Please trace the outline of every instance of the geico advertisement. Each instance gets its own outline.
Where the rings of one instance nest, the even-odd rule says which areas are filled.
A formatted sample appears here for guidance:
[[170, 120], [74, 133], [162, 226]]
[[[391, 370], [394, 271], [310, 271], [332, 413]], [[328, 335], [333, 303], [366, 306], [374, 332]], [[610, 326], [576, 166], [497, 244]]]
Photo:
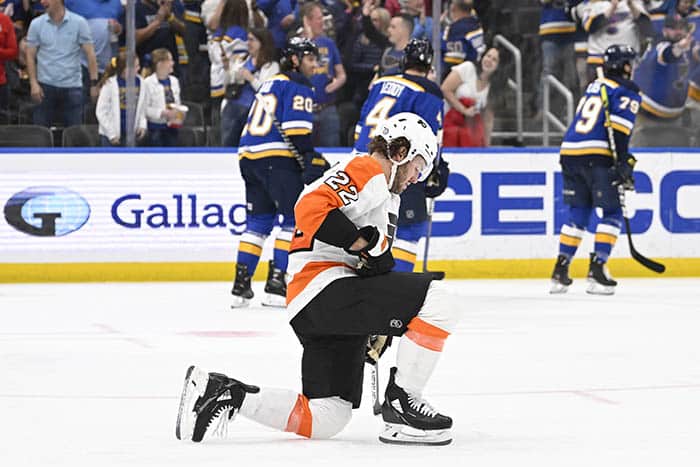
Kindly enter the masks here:
[[[233, 261], [239, 236], [245, 230], [245, 191], [235, 156], [222, 152], [162, 154], [110, 153], [0, 154], [0, 200], [3, 204], [0, 232], [4, 263], [129, 261]], [[448, 190], [435, 202], [430, 257], [436, 259], [547, 258], [555, 256], [560, 226], [567, 220], [561, 196], [562, 181], [556, 151], [489, 152], [483, 153], [444, 153], [451, 170]], [[700, 153], [641, 153], [635, 174], [637, 193], [628, 193], [627, 200], [635, 242], [648, 254], [659, 257], [700, 257]], [[616, 256], [627, 256], [626, 242], [619, 242]], [[331, 162], [347, 157], [348, 153], [327, 153]]]

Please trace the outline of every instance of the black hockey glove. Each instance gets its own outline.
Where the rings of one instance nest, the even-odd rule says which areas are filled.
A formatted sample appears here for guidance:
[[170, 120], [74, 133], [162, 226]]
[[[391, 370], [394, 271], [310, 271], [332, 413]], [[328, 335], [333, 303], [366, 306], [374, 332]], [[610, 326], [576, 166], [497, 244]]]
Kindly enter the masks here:
[[312, 151], [304, 154], [304, 168], [302, 174], [304, 184], [310, 184], [320, 177], [330, 166], [330, 165], [320, 152]]
[[426, 196], [432, 198], [440, 196], [446, 189], [448, 184], [449, 170], [448, 163], [441, 157], [439, 162], [433, 169], [426, 181], [425, 192]]
[[615, 166], [610, 170], [613, 170], [613, 180], [612, 182], [613, 186], [620, 187], [624, 190], [634, 191], [634, 185], [633, 170], [636, 163], [636, 160], [633, 155], [628, 153], [624, 157], [619, 158]]
[[376, 364], [392, 342], [392, 336], [372, 335], [368, 338], [365, 360], [367, 364]]
[[353, 250], [345, 250], [349, 253], [360, 257], [356, 270], [357, 274], [362, 277], [371, 277], [391, 271], [395, 264], [391, 249], [387, 247], [383, 250], [385, 246], [381, 240], [379, 230], [374, 226], [365, 226], [358, 230], [358, 237], [364, 238], [368, 243], [363, 249], [355, 251]]

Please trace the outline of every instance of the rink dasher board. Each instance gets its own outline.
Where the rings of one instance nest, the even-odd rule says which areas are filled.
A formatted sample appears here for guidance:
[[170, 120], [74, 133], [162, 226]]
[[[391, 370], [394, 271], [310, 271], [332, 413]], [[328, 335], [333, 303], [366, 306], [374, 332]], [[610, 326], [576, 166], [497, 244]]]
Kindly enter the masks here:
[[[234, 151], [225, 149], [131, 150], [52, 150], [41, 152], [19, 149], [0, 152], [0, 201], [4, 210], [0, 220], [0, 282], [68, 280], [230, 280], [238, 241], [245, 228], [245, 190]], [[436, 202], [430, 249], [430, 268], [448, 271], [448, 277], [543, 277], [549, 274], [557, 250], [559, 229], [566, 220], [566, 208], [561, 199], [561, 173], [556, 150], [531, 148], [444, 151], [451, 170], [449, 188]], [[665, 260], [669, 275], [700, 275], [700, 151], [666, 149], [651, 151], [637, 151], [636, 192], [627, 196], [636, 248], [648, 256]], [[631, 260], [624, 234], [616, 244], [611, 265], [618, 275], [646, 275], [645, 271]], [[581, 268], [592, 245], [592, 235], [585, 235], [573, 272]], [[348, 150], [328, 150], [323, 152], [332, 163], [349, 157]], [[263, 264], [271, 254], [271, 241], [263, 249]], [[265, 275], [264, 266], [255, 277]]]

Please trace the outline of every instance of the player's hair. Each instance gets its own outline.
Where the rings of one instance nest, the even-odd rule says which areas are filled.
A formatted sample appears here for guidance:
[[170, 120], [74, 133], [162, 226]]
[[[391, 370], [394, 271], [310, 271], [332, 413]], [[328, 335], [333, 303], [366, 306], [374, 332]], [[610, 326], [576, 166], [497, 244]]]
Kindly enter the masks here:
[[225, 0], [221, 15], [220, 24], [219, 28], [225, 32], [229, 27], [238, 26], [247, 30], [249, 22], [249, 13], [247, 4], [245, 0]]
[[375, 152], [379, 152], [385, 157], [390, 158], [398, 153], [400, 148], [404, 147], [408, 150], [410, 147], [410, 143], [407, 138], [403, 137], [396, 138], [388, 144], [384, 137], [377, 135], [372, 138], [368, 144], [368, 153], [371, 154]]

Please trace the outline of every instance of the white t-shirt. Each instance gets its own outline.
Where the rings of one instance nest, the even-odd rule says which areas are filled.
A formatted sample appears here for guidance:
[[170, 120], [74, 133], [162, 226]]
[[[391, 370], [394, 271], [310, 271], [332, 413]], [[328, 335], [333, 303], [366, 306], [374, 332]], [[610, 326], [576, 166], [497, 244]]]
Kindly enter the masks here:
[[[477, 91], [477, 80], [478, 80], [476, 67], [472, 62], [466, 61], [458, 65], [454, 66], [451, 70], [455, 71], [459, 76], [462, 83], [456, 89], [455, 94], [458, 99], [465, 98], [470, 98], [476, 101], [477, 110], [480, 112], [486, 107], [490, 85], [488, 84], [483, 90]], [[449, 111], [450, 107], [447, 103], [445, 107], [445, 112]]]

